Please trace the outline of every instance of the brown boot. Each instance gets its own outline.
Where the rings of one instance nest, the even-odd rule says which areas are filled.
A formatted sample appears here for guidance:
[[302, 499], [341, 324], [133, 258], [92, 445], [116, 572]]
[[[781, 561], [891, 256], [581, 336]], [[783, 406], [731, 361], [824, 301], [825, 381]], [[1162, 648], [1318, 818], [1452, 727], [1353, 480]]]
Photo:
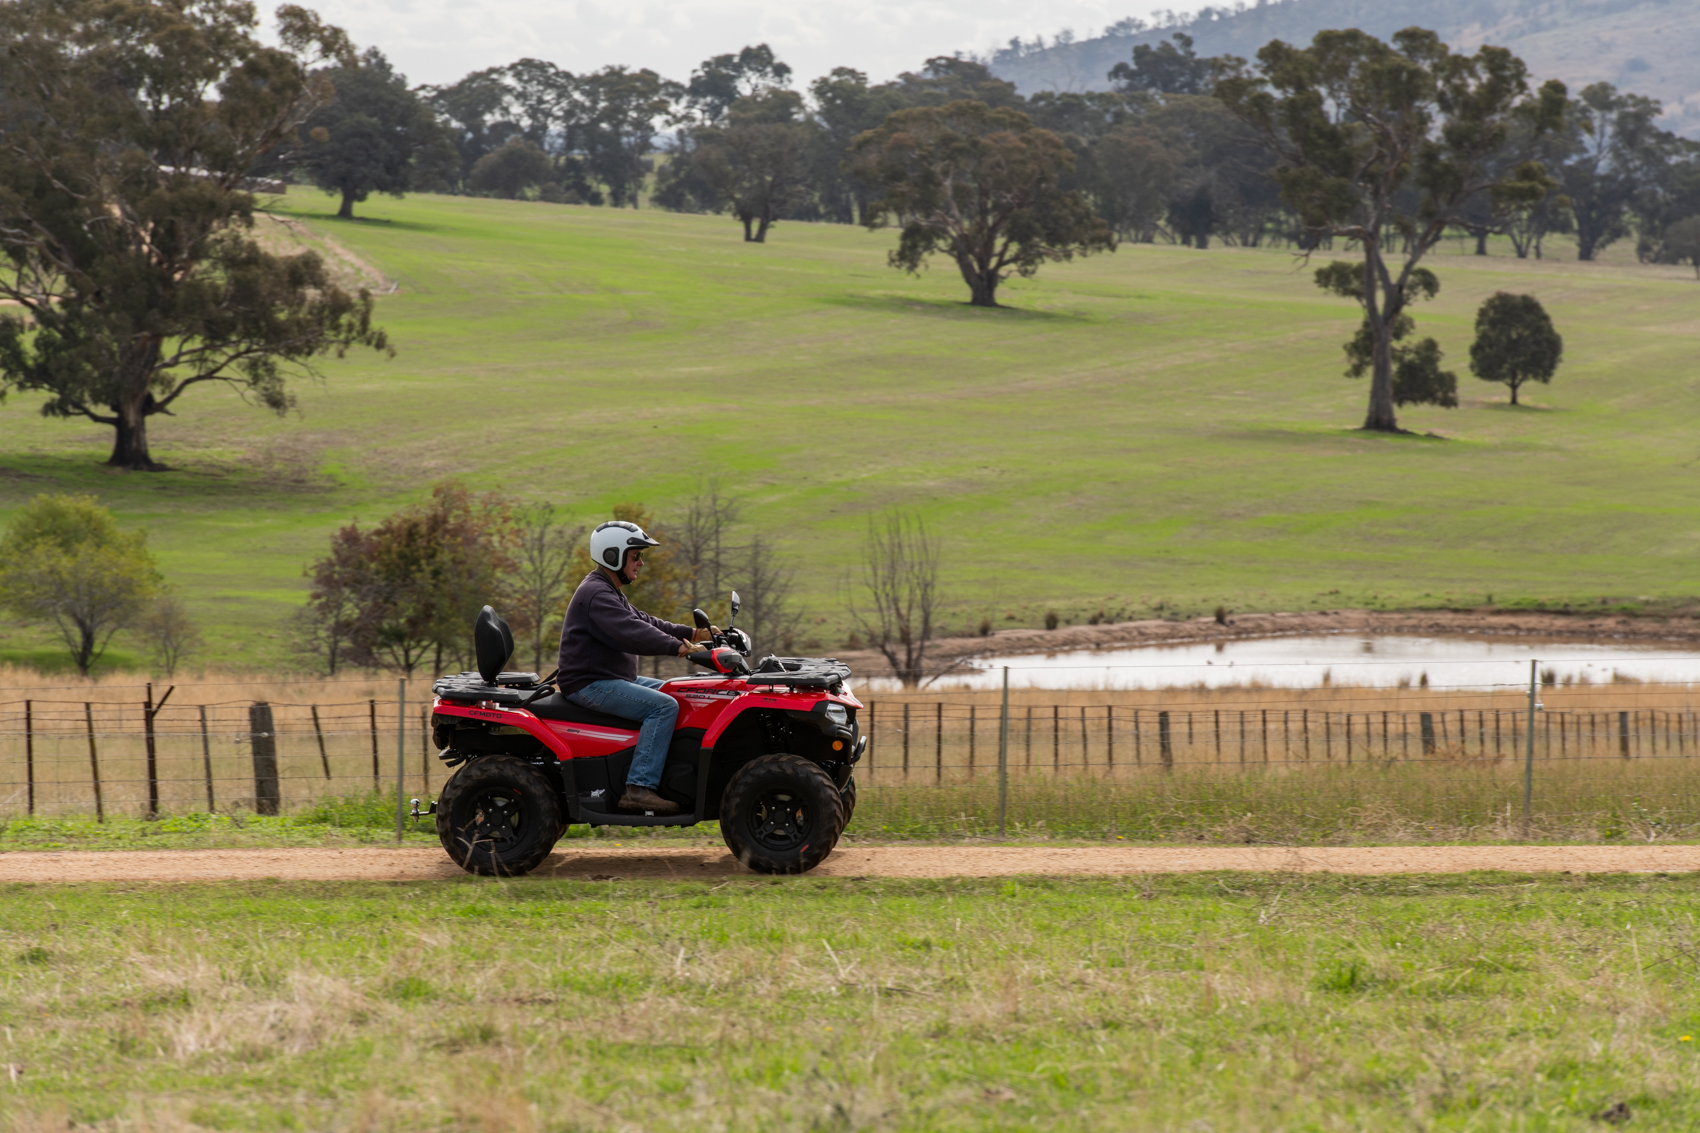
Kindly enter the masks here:
[[679, 805], [662, 797], [650, 788], [628, 783], [617, 805], [619, 810], [626, 812], [648, 812], [658, 815], [672, 815], [679, 812]]

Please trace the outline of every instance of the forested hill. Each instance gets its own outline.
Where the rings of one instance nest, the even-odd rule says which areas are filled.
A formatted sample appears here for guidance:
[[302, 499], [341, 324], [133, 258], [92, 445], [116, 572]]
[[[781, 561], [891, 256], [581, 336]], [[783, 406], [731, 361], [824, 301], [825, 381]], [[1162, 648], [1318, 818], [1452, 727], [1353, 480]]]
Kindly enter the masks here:
[[1417, 6], [1406, 0], [1270, 0], [1255, 7], [1207, 8], [1168, 27], [1138, 30], [1136, 21], [1124, 21], [1117, 33], [1077, 42], [1011, 46], [996, 53], [992, 68], [1027, 94], [1046, 89], [1069, 90], [1109, 89], [1109, 68], [1129, 59], [1134, 43], [1154, 43], [1180, 30], [1194, 37], [1198, 55], [1231, 54], [1249, 58], [1271, 38], [1304, 44], [1322, 28], [1357, 27], [1383, 38], [1414, 23], [1435, 30], [1455, 49], [1472, 51], [1484, 42], [1508, 47], [1527, 62], [1536, 78], [1561, 78], [1574, 89], [1599, 80], [1663, 101], [1667, 115], [1662, 125], [1691, 137], [1700, 137], [1700, 6], [1697, 0], [1429, 0]]

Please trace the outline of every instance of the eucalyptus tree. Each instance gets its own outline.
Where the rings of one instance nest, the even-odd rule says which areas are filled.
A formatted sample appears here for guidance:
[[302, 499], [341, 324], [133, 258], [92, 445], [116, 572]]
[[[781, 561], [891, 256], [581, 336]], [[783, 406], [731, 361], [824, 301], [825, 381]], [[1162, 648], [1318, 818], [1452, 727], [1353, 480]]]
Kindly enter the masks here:
[[982, 102], [962, 100], [939, 107], [914, 107], [891, 114], [883, 125], [856, 138], [850, 154], [854, 173], [884, 190], [867, 223], [878, 228], [890, 214], [900, 227], [899, 243], [888, 259], [891, 265], [917, 274], [933, 253], [949, 255], [970, 290], [970, 305], [996, 307], [997, 287], [1012, 274], [1031, 278], [1044, 263], [1115, 248], [1114, 234], [1080, 191], [1064, 189], [1061, 184], [1076, 162], [1069, 148], [1055, 133], [1036, 127], [1027, 115], [1009, 108], [991, 108]]
[[1311, 241], [1340, 236], [1358, 249], [1372, 364], [1366, 431], [1398, 431], [1394, 391], [1394, 332], [1417, 290], [1413, 275], [1450, 227], [1466, 222], [1469, 203], [1486, 194], [1500, 209], [1545, 196], [1547, 179], [1538, 162], [1503, 170], [1495, 161], [1515, 122], [1526, 121], [1538, 133], [1561, 123], [1567, 94], [1562, 84], [1551, 81], [1531, 96], [1524, 64], [1504, 48], [1485, 46], [1473, 55], [1453, 54], [1432, 31], [1409, 27], [1385, 43], [1359, 30], [1323, 31], [1303, 49], [1274, 40], [1259, 51], [1255, 67], [1239, 59], [1224, 59], [1214, 93], [1256, 132], [1277, 158], [1273, 176]]
[[275, 256], [250, 236], [256, 204], [249, 174], [260, 157], [293, 141], [303, 120], [335, 95], [318, 64], [356, 65], [345, 34], [290, 4], [277, 10], [276, 47], [262, 41], [252, 5], [237, 0], [13, 0], [0, 12], [0, 292], [15, 307], [0, 317], [0, 380], [8, 389], [44, 392], [44, 414], [87, 418], [116, 430], [110, 465], [133, 470], [157, 469], [146, 434], [149, 417], [174, 411], [185, 393], [203, 383], [224, 383], [279, 414], [291, 407], [290, 374], [312, 372], [314, 358], [358, 346], [386, 348], [385, 335], [372, 324], [373, 300], [338, 289], [315, 253]]

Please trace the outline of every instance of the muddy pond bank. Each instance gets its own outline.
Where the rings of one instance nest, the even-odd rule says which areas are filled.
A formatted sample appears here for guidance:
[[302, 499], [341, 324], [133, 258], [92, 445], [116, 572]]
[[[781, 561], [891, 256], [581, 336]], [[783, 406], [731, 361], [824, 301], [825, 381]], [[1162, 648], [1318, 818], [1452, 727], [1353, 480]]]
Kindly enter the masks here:
[[[988, 636], [939, 638], [929, 648], [927, 671], [929, 678], [963, 671], [977, 658], [1108, 651], [1141, 647], [1324, 636], [1459, 638], [1480, 637], [1568, 645], [1609, 646], [1615, 644], [1642, 649], [1700, 650], [1700, 618], [1682, 617], [1569, 616], [1557, 614], [1487, 611], [1426, 611], [1400, 612], [1341, 610], [1321, 612], [1229, 615], [1225, 624], [1209, 617], [1181, 620], [1152, 619], [1109, 624], [1068, 626], [1049, 631], [1041, 629], [999, 630]], [[861, 679], [891, 679], [894, 672], [876, 650], [838, 652]]]

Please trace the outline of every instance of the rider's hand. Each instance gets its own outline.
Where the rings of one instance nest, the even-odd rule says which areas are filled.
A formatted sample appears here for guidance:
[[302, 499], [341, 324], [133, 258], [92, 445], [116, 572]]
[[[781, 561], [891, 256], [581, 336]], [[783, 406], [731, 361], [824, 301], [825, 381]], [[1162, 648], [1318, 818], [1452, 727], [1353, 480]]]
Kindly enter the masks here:
[[711, 626], [709, 629], [694, 629], [692, 632], [691, 642], [702, 642], [709, 641], [713, 635], [717, 634], [721, 631], [716, 627]]
[[691, 642], [681, 642], [678, 651], [677, 656], [681, 657], [686, 657], [693, 651]]

